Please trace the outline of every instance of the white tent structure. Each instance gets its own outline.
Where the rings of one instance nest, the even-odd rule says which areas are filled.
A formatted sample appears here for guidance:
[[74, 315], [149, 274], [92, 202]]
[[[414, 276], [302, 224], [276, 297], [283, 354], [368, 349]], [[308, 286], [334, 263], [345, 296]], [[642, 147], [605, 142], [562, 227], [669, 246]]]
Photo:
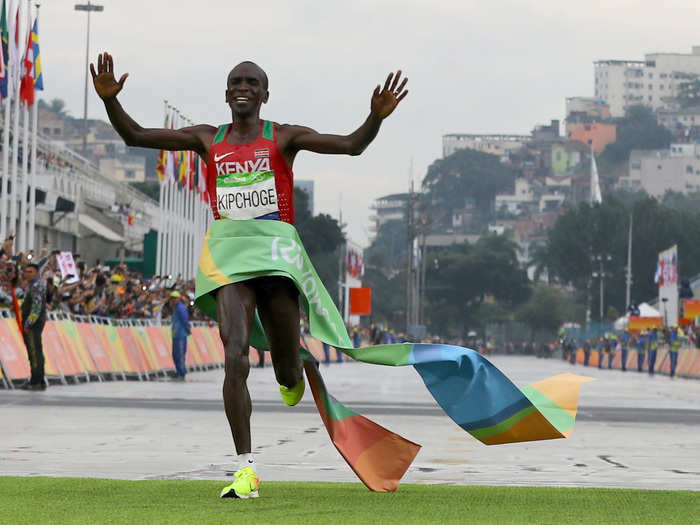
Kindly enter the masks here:
[[[662, 314], [657, 310], [644, 301], [638, 306], [640, 313], [640, 317], [661, 317]], [[614, 330], [624, 330], [628, 326], [629, 320], [629, 311], [625, 316], [618, 318], [614, 323]]]

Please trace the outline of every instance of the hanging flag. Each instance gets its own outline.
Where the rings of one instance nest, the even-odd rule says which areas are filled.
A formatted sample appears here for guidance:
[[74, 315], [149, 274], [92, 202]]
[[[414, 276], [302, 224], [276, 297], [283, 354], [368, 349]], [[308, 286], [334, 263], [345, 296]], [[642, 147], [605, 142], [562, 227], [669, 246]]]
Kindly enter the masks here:
[[[4, 97], [11, 97], [16, 94], [18, 88], [20, 55], [21, 57], [18, 31], [19, 25], [19, 7], [18, 5], [14, 18], [9, 17], [9, 30], [6, 36], [5, 32], [2, 33], [3, 47], [5, 44], [5, 39], [7, 39], [7, 54], [5, 55], [6, 65], [6, 77], [3, 82], [4, 84]], [[6, 19], [4, 31], [7, 31], [7, 21]], [[12, 10], [14, 6], [10, 5], [10, 15]]]
[[29, 107], [34, 104], [34, 55], [32, 37], [31, 31], [27, 39], [27, 46], [22, 64], [22, 73], [20, 89], [20, 102]]
[[199, 175], [198, 182], [198, 189], [200, 196], [203, 201], [208, 203], [209, 198], [207, 188], [207, 166], [204, 160], [200, 157], [198, 157], [198, 171]]
[[177, 152], [178, 162], [178, 180], [182, 188], [186, 188], [186, 182], [188, 170], [187, 167], [187, 159], [186, 152], [181, 151]]
[[[176, 165], [175, 161], [176, 153], [169, 151], [165, 152], [164, 151], [165, 161], [164, 178], [171, 184], [175, 183], [176, 179], [175, 172], [176, 174]], [[174, 129], [174, 123], [175, 117], [174, 113], [171, 109], [169, 113], [166, 117], [166, 128]]]
[[600, 186], [599, 181], [599, 176], [596, 163], [595, 156], [593, 149], [591, 151], [591, 169], [590, 192], [590, 204], [598, 204], [602, 203], [602, 198]]
[[[161, 150], [157, 158], [156, 171], [160, 184], [165, 180], [167, 160], [167, 156], [168, 152], [165, 150]], [[166, 113], [164, 124], [164, 128], [168, 129], [169, 125], [169, 115]]]
[[8, 31], [6, 13], [6, 2], [3, 0], [2, 5], [2, 12], [0, 16], [0, 37], [1, 41], [0, 50], [0, 95], [3, 99], [7, 98], [8, 92], [8, 78], [9, 80], [8, 67], [9, 35]]
[[41, 63], [38, 30], [38, 17], [35, 19], [31, 35], [33, 49], [34, 65], [34, 89], [38, 91], [44, 91], [43, 80], [43, 73]]
[[190, 191], [193, 191], [195, 187], [196, 165], [194, 156], [196, 154], [192, 151], [187, 151], [188, 159], [188, 187]]

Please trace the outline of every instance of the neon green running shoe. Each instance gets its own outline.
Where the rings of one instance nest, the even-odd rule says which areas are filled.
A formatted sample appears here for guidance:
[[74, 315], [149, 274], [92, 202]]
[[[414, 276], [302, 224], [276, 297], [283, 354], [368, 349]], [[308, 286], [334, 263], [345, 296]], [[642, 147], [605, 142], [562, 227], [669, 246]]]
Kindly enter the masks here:
[[244, 467], [234, 474], [235, 478], [234, 482], [222, 490], [220, 496], [222, 498], [241, 498], [239, 499], [255, 498], [259, 497], [258, 489], [259, 485], [259, 477], [252, 467]]
[[302, 398], [305, 390], [305, 382], [303, 376], [297, 385], [290, 389], [280, 384], [280, 391], [283, 401], [289, 406], [293, 406], [297, 404]]

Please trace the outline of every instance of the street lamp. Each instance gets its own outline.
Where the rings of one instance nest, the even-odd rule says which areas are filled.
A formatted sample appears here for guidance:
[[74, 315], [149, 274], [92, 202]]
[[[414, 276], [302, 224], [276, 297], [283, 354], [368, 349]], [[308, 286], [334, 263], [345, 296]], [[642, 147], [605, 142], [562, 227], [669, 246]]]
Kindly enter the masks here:
[[607, 254], [598, 254], [591, 257], [591, 262], [599, 262], [599, 271], [595, 271], [591, 274], [593, 278], [600, 278], [600, 315], [601, 329], [604, 316], [604, 281], [605, 277], [609, 275], [604, 272], [604, 263], [612, 261], [612, 256]]
[[104, 8], [102, 5], [91, 4], [90, 0], [88, 0], [87, 4], [76, 4], [73, 8], [77, 11], [87, 11], [87, 32], [85, 77], [84, 100], [83, 138], [83, 156], [87, 157], [87, 103], [88, 83], [89, 61], [90, 24], [90, 13], [94, 11], [97, 12], [102, 12]]

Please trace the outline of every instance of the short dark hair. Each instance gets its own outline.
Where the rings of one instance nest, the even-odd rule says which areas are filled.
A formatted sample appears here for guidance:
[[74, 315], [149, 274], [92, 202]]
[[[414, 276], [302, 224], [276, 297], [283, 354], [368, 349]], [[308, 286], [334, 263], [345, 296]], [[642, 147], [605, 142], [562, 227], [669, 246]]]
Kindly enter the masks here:
[[28, 263], [25, 268], [33, 268], [39, 271], [39, 266], [37, 264], [33, 263]]

